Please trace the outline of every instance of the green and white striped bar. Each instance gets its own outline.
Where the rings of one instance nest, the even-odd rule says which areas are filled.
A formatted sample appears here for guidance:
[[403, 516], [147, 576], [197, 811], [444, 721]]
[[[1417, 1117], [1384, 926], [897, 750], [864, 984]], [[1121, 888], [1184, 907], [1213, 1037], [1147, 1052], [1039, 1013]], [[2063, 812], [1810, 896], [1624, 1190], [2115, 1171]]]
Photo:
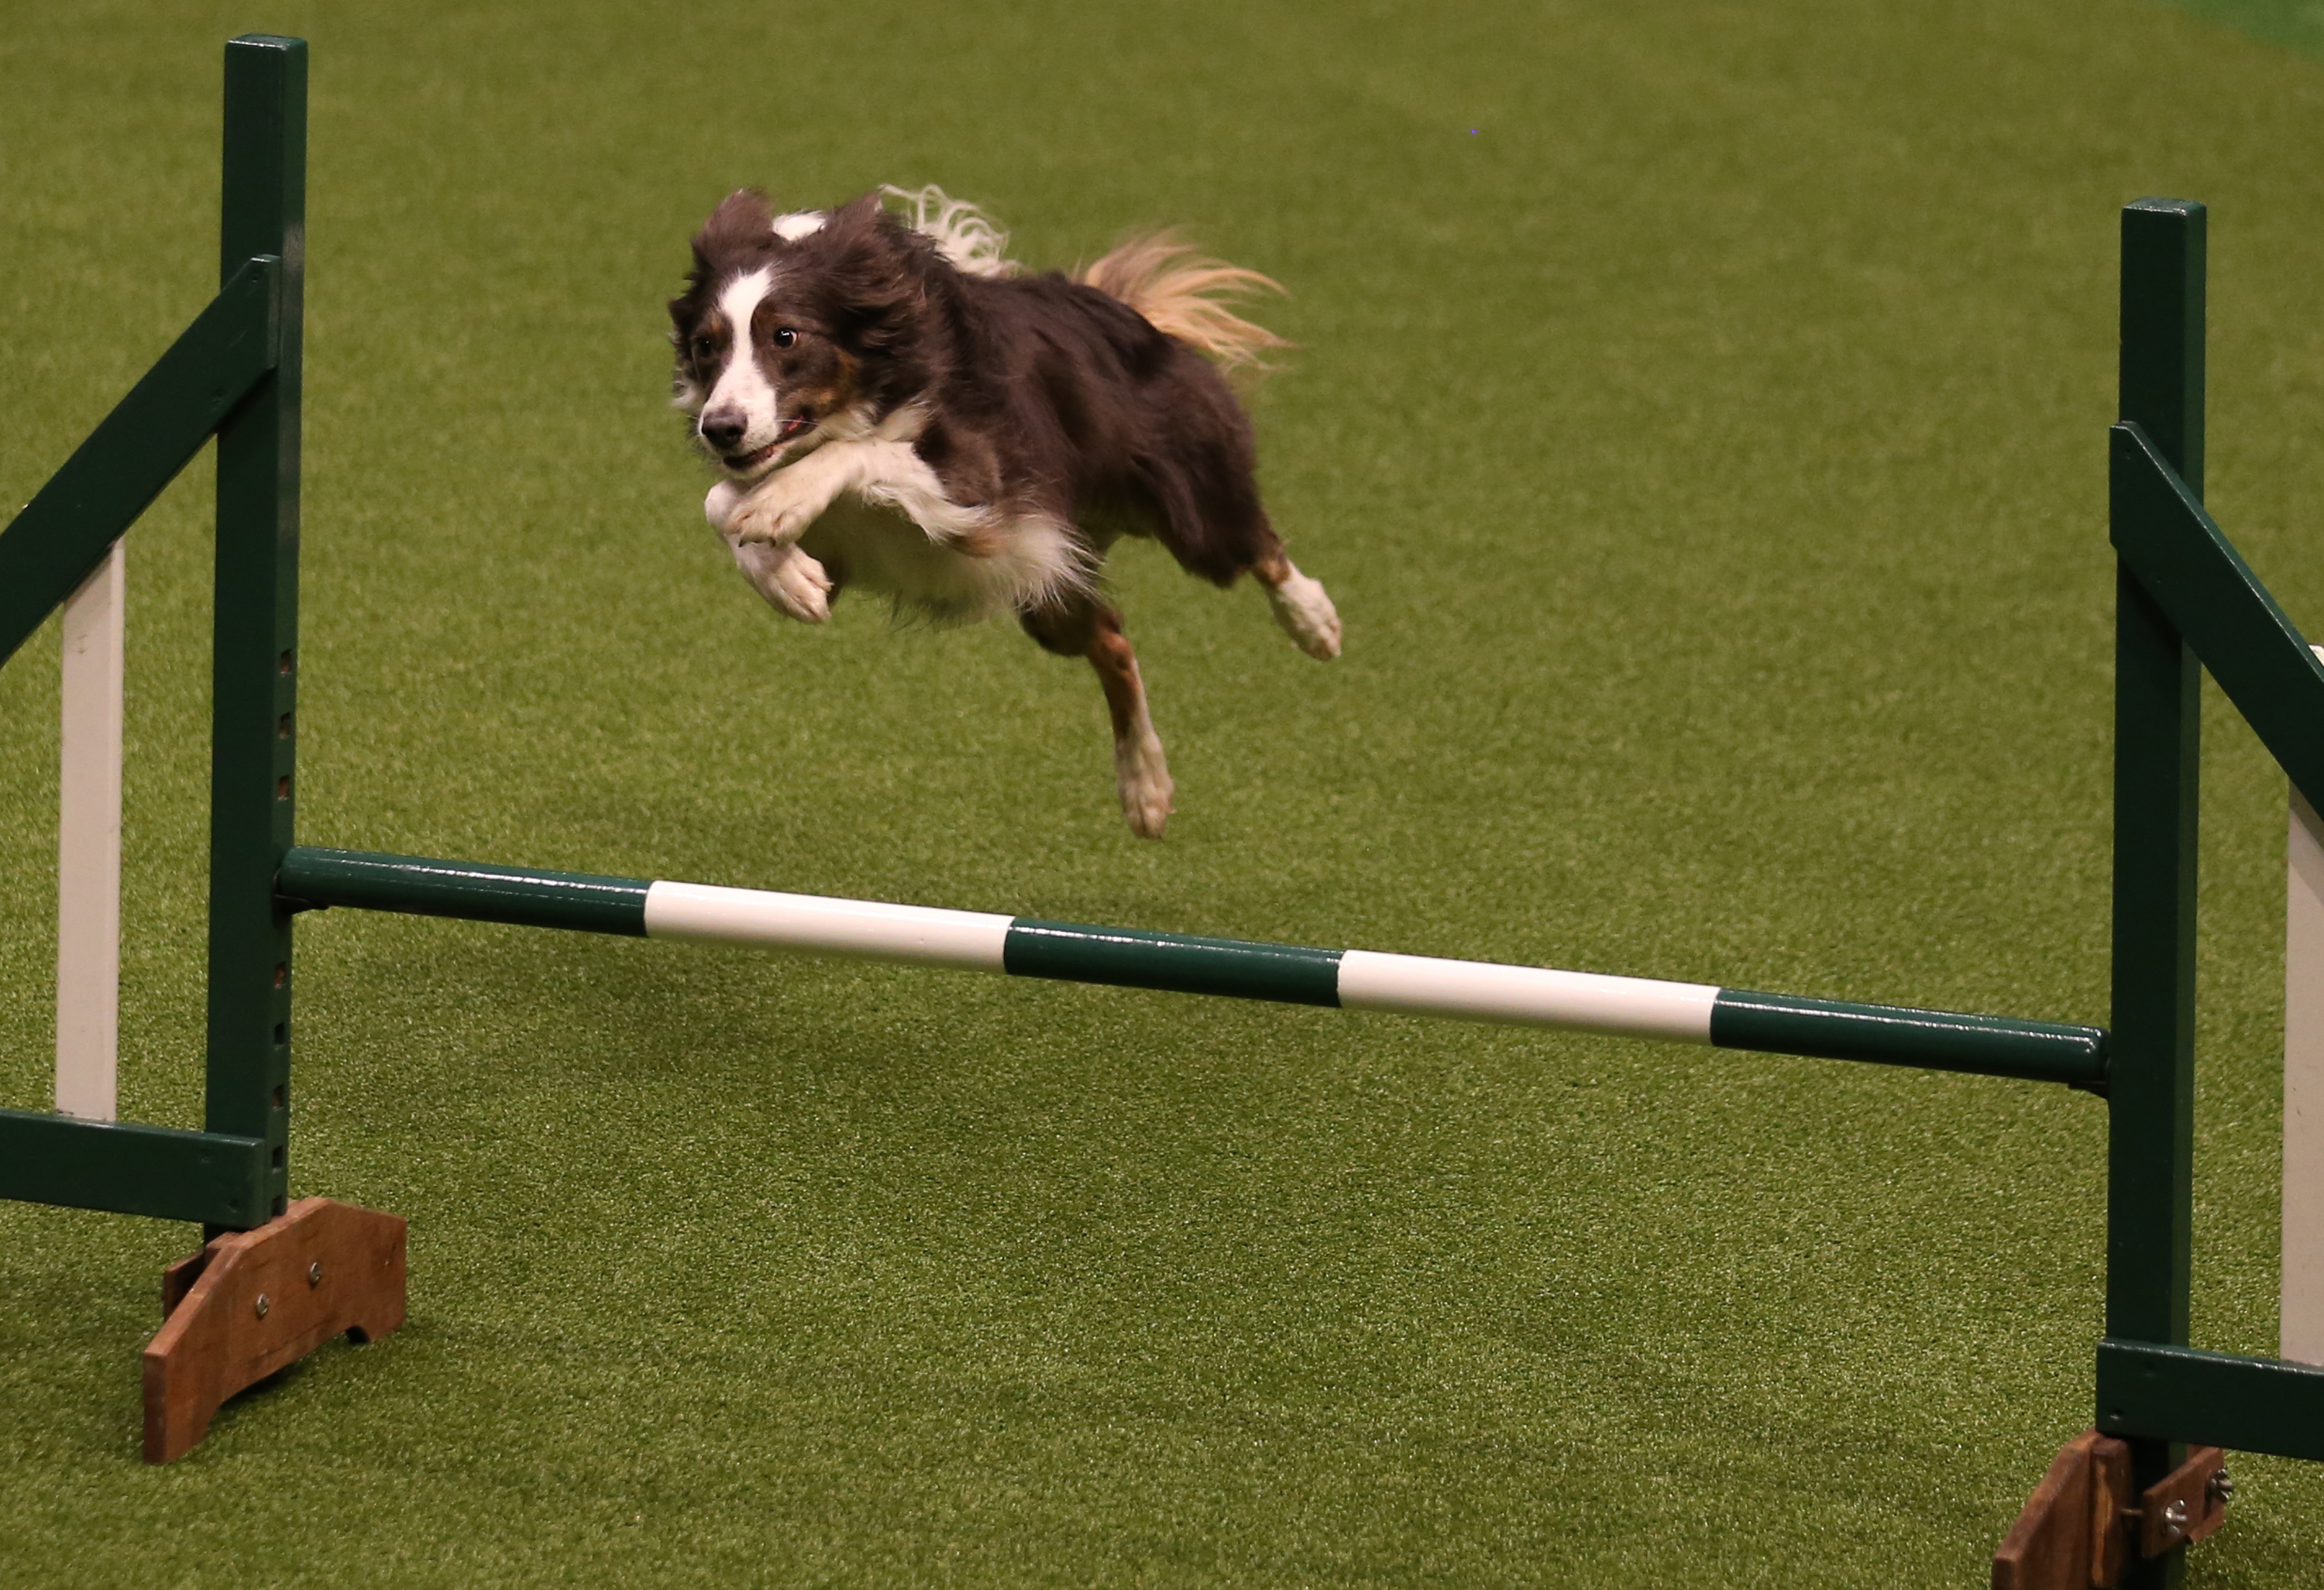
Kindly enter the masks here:
[[335, 905], [645, 937], [712, 942], [1074, 981], [1566, 1029], [1757, 1051], [2103, 1087], [2107, 1070], [2106, 1033], [2083, 1026], [1763, 994], [1684, 983], [1368, 951], [1340, 951], [667, 881], [541, 870], [297, 846], [285, 854], [277, 893], [292, 909]]

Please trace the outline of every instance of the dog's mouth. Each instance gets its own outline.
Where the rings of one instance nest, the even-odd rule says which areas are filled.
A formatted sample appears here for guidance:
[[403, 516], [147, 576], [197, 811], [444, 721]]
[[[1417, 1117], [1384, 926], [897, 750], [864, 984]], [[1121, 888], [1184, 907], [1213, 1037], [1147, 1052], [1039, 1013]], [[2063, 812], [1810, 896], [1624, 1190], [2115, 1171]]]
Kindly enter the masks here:
[[770, 461], [788, 443], [813, 428], [816, 421], [809, 416], [796, 416], [781, 421], [775, 439], [764, 446], [746, 453], [722, 455], [722, 461], [730, 471], [742, 473], [755, 469]]

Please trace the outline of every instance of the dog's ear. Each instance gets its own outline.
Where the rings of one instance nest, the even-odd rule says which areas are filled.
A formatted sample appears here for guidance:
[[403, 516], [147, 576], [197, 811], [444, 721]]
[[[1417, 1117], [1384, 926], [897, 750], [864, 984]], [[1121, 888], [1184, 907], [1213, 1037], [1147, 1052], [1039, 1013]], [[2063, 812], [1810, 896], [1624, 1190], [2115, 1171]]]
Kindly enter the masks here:
[[696, 287], [707, 280], [722, 267], [771, 254], [773, 241], [771, 231], [773, 214], [768, 197], [761, 190], [748, 188], [735, 190], [722, 200], [691, 241], [693, 264], [688, 281]]
[[747, 188], [735, 190], [722, 200], [691, 241], [692, 265], [687, 276], [688, 292], [669, 302], [669, 308], [674, 326], [683, 327], [698, 313], [705, 289], [724, 270], [772, 253], [772, 207], [763, 191]]
[[814, 237], [829, 261], [825, 280], [842, 337], [863, 350], [891, 348], [907, 337], [916, 311], [926, 299], [933, 253], [923, 240], [882, 207], [878, 194], [867, 194], [832, 212], [827, 225]]
[[835, 231], [860, 230], [875, 226], [887, 215], [878, 192], [867, 192], [830, 212], [829, 226]]
[[736, 189], [719, 203], [693, 241], [696, 262], [716, 261], [732, 254], [762, 253], [770, 251], [773, 211], [766, 194], [754, 187]]

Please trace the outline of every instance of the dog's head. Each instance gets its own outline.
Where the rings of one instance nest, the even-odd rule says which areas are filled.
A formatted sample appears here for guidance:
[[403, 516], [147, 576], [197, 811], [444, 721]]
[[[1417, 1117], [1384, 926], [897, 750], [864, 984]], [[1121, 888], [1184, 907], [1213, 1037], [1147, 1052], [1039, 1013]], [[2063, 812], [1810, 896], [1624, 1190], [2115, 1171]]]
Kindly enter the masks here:
[[745, 188], [722, 201], [695, 239], [687, 291], [671, 302], [675, 403], [691, 417], [694, 439], [732, 480], [753, 480], [828, 437], [872, 425], [926, 384], [917, 332], [931, 271], [943, 268], [927, 242], [883, 211], [873, 195], [831, 211], [776, 215], [763, 194]]

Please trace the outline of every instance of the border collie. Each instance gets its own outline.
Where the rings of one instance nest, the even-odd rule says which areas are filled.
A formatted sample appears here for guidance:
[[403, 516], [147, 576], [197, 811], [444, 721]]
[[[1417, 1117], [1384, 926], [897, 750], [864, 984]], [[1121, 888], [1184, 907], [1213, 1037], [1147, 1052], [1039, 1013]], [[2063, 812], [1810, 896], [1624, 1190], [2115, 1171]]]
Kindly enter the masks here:
[[1224, 588], [1247, 571], [1263, 585], [1280, 626], [1312, 657], [1337, 656], [1342, 625], [1323, 586], [1291, 564], [1259, 500], [1251, 424], [1222, 373], [1251, 369], [1282, 340], [1233, 313], [1222, 299], [1275, 284], [1257, 273], [1199, 256], [1169, 232], [1132, 239], [1074, 276], [1027, 273], [1004, 257], [1005, 239], [979, 211], [935, 189], [888, 188], [834, 209], [778, 215], [757, 189], [729, 195], [694, 239], [687, 291], [672, 302], [676, 404], [690, 417], [693, 439], [722, 473], [705, 506], [750, 584], [779, 612], [815, 624], [850, 584], [886, 593], [899, 612], [961, 622], [1010, 611], [1043, 648], [1092, 664], [1111, 712], [1120, 804], [1136, 834], [1161, 835], [1175, 791], [1150, 717], [1134, 652], [1099, 584], [1104, 554], [1121, 534], [1157, 538], [1185, 568]]

